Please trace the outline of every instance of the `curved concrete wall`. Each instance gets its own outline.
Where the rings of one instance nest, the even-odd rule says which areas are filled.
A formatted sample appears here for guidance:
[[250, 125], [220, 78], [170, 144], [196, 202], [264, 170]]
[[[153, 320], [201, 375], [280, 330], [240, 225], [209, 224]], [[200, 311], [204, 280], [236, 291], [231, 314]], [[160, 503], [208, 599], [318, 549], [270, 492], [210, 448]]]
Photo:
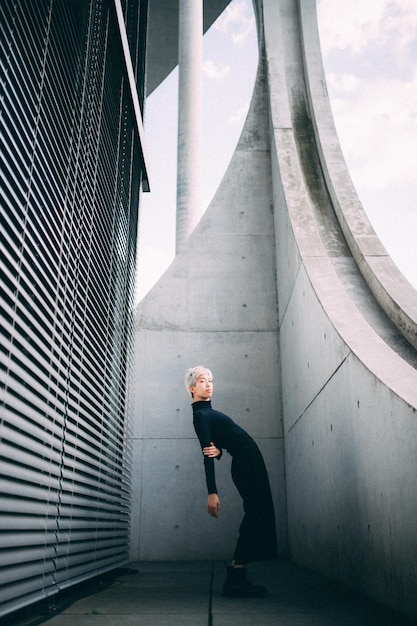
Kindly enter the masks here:
[[189, 240], [187, 247], [137, 309], [137, 393], [136, 398], [134, 512], [132, 523], [132, 559], [229, 558], [241, 512], [230, 478], [227, 457], [217, 465], [223, 505], [222, 518], [215, 522], [205, 514], [206, 497], [201, 454], [192, 427], [190, 403], [183, 390], [183, 373], [187, 367], [200, 361], [213, 369], [217, 383], [214, 403], [253, 433], [265, 453], [275, 497], [281, 552], [290, 549], [291, 559], [338, 579], [410, 615], [417, 616], [415, 585], [417, 497], [417, 357], [413, 342], [416, 294], [395, 268], [369, 224], [357, 198], [344, 165], [330, 113], [323, 76], [313, 0], [258, 0], [256, 6], [261, 44], [265, 41], [252, 107], [234, 157], [215, 198]]
[[[267, 2], [263, 3], [271, 110], [271, 149], [277, 259], [279, 316], [289, 538], [292, 559], [342, 581], [413, 616], [417, 614], [415, 587], [417, 488], [414, 478], [417, 473], [417, 373], [415, 369], [415, 352], [398, 337], [391, 323], [404, 316], [398, 298], [389, 321], [377, 306], [387, 298], [385, 294], [371, 293], [360, 276], [359, 268], [375, 291], [399, 274], [390, 261], [360, 208], [342, 159], [335, 132], [328, 121], [329, 107], [317, 107], [311, 93], [321, 87], [322, 102], [325, 96], [324, 77], [317, 67], [321, 59], [315, 29], [315, 3], [300, 2], [300, 12], [295, 2]], [[413, 308], [417, 296], [403, 278], [397, 282], [408, 309]], [[329, 180], [334, 174], [337, 160], [337, 183], [329, 190]], [[348, 233], [345, 226], [349, 221], [356, 225]], [[315, 75], [307, 73], [315, 65]], [[322, 131], [327, 123], [327, 136]], [[327, 140], [327, 153], [322, 147]], [[333, 141], [333, 154], [328, 146]], [[322, 134], [318, 143], [318, 128]]]
[[322, 64], [314, 0], [299, 2], [300, 22], [304, 65], [308, 99], [315, 139], [323, 174], [340, 227], [347, 241], [352, 254], [375, 298], [394, 324], [412, 345], [417, 349], [417, 291], [408, 282], [391, 259], [372, 227], [361, 205], [348, 173], [338, 140], [330, 109]]

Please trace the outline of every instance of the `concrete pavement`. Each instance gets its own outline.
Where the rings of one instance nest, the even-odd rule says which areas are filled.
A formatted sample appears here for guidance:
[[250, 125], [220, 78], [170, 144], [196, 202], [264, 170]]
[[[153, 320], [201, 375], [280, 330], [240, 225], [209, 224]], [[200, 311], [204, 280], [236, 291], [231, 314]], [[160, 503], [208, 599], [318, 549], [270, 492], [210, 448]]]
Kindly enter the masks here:
[[411, 626], [413, 622], [323, 577], [288, 562], [275, 562], [253, 565], [250, 570], [250, 576], [253, 582], [266, 585], [270, 591], [268, 597], [260, 599], [236, 599], [224, 598], [221, 594], [224, 577], [224, 564], [219, 562], [142, 562], [130, 564], [129, 569], [121, 570], [112, 583], [101, 591], [77, 600], [60, 613], [42, 622], [48, 626], [183, 626], [273, 626]]

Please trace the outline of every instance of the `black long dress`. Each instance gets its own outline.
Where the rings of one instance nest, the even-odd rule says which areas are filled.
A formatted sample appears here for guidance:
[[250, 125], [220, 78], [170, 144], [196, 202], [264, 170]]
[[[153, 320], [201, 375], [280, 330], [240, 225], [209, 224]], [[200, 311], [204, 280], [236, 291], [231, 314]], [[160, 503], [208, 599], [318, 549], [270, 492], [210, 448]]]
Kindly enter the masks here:
[[[210, 401], [199, 401], [192, 404], [194, 427], [202, 448], [209, 446], [212, 441], [219, 450], [226, 449], [232, 456], [231, 472], [233, 481], [243, 499], [244, 517], [239, 529], [239, 535], [234, 555], [235, 564], [244, 564], [254, 561], [269, 560], [277, 557], [275, 517], [268, 475], [262, 455], [257, 445], [247, 432], [226, 415], [213, 409]], [[214, 458], [203, 456], [208, 494], [217, 493], [214, 463]]]

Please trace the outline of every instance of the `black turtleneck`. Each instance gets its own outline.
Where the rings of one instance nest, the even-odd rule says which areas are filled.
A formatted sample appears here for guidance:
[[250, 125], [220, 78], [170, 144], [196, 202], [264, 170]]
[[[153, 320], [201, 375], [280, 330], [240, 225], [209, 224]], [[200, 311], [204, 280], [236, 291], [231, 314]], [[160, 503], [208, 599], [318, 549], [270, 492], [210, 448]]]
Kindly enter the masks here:
[[[227, 415], [213, 409], [210, 401], [199, 401], [192, 404], [193, 414], [193, 421], [194, 427], [202, 448], [209, 446], [212, 441], [219, 450], [225, 449], [233, 456], [243, 449], [246, 443], [253, 441], [249, 435]], [[217, 493], [214, 465], [214, 458], [204, 456], [204, 462], [208, 494]]]

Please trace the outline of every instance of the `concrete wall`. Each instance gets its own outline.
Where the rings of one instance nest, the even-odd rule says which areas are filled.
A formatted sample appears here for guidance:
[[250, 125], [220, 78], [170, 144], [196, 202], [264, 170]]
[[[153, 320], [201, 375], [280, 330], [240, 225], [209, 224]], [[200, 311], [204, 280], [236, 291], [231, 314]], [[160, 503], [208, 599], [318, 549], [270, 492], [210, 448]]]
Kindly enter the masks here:
[[287, 539], [278, 328], [274, 227], [271, 191], [271, 174], [264, 73], [260, 72], [250, 113], [236, 151], [221, 185], [211, 205], [191, 236], [186, 250], [178, 256], [159, 282], [137, 307], [137, 393], [135, 402], [133, 512], [131, 537], [132, 559], [231, 559], [243, 513], [240, 499], [230, 478], [230, 457], [226, 452], [216, 466], [222, 510], [219, 520], [214, 521], [206, 512], [207, 497], [202, 456], [192, 425], [191, 400], [185, 390], [183, 381], [186, 368], [201, 363], [211, 368], [215, 379], [213, 405], [231, 416], [254, 436], [263, 452], [270, 476], [276, 510], [279, 547], [282, 553], [287, 552]]
[[356, 195], [343, 160], [330, 115], [317, 36], [314, 0], [257, 0], [256, 7], [261, 43], [265, 35], [266, 57], [262, 59], [253, 105], [238, 148], [215, 199], [189, 240], [189, 245], [137, 309], [137, 394], [136, 398], [134, 512], [132, 528], [132, 559], [228, 558], [233, 550], [241, 509], [230, 479], [227, 457], [217, 464], [223, 511], [216, 523], [205, 512], [206, 495], [201, 454], [192, 427], [190, 403], [182, 387], [185, 368], [201, 362], [213, 369], [217, 383], [214, 405], [229, 413], [255, 436], [265, 454], [275, 498], [280, 548], [285, 553], [288, 541], [292, 560], [342, 581], [416, 618], [417, 422], [417, 353], [413, 346], [416, 326], [416, 293], [399, 274], [372, 229]]
[[[321, 174], [327, 163], [321, 160], [313, 128], [324, 127], [323, 111], [312, 106], [304, 86], [314, 79], [307, 75], [303, 51], [308, 49], [309, 64], [320, 62], [320, 50], [300, 35], [299, 21], [308, 4], [315, 17], [313, 3], [303, 2], [301, 14], [295, 2], [263, 3], [270, 96], [271, 150], [277, 260], [280, 343], [290, 553], [293, 560], [344, 582], [411, 615], [417, 616], [415, 564], [417, 560], [416, 522], [417, 516], [417, 375], [409, 346], [407, 363], [389, 344], [397, 331], [386, 330], [389, 325], [374, 296], [365, 284], [358, 288], [360, 272], [342, 230], [343, 215], [337, 216]], [[363, 211], [355, 225], [358, 244], [370, 246], [372, 234], [374, 251], [378, 244]], [[342, 164], [339, 158], [338, 182], [339, 206], [353, 194], [347, 171], [343, 187]], [[316, 76], [323, 90], [324, 76]]]

